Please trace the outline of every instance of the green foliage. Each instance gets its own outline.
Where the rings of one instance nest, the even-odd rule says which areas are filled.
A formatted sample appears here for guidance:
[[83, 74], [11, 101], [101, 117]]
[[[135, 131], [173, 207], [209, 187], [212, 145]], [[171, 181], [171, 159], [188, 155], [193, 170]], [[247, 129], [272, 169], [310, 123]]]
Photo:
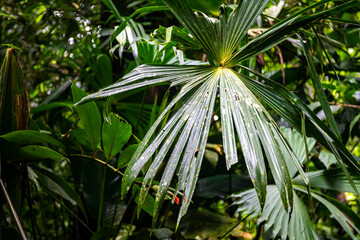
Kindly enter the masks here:
[[[0, 49], [0, 58], [5, 55], [0, 74], [0, 123], [1, 191], [8, 196], [0, 209], [0, 238], [61, 239], [288, 239], [359, 238], [360, 225], [358, 200], [360, 147], [359, 100], [359, 0], [319, 0], [294, 2], [274, 1], [182, 1], [178, 0], [100, 1], [10, 1], [0, 3], [0, 41], [2, 47], [13, 46], [10, 50]], [[29, 122], [29, 101], [31, 105], [31, 118]], [[29, 100], [25, 88], [29, 88]]]

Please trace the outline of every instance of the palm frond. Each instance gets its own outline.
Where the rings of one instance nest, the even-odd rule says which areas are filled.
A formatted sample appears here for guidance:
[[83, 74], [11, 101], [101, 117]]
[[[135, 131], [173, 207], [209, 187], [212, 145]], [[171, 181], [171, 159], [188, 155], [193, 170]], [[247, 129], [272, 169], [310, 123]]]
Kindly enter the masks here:
[[313, 9], [321, 6], [331, 1], [332, 0], [322, 0], [306, 8], [283, 20], [278, 23], [266, 31], [262, 34], [251, 41], [247, 44], [241, 47], [228, 61], [226, 65], [229, 66], [233, 66], [240, 62], [253, 56], [255, 56], [272, 48], [280, 43], [286, 39], [293, 34], [296, 30], [309, 24], [332, 15], [339, 12], [342, 12], [359, 4], [358, 0], [354, 0], [348, 1], [338, 6], [322, 11], [320, 11], [315, 14], [304, 15], [304, 13], [308, 12]]
[[268, 1], [269, 0], [245, 0], [227, 17], [225, 12], [221, 12], [220, 19], [211, 18], [201, 12], [196, 12], [194, 14], [187, 0], [163, 0], [166, 4], [185, 28], [187, 29], [194, 38], [202, 47], [207, 55], [220, 65], [224, 65], [238, 47], [250, 28], [256, 20], [257, 17], [265, 7]]
[[[193, 66], [184, 66], [156, 65], [141, 65], [134, 69], [133, 71], [126, 75], [116, 83], [104, 88], [93, 94], [91, 94], [77, 102], [76, 105], [79, 105], [89, 101], [114, 95], [127, 91], [134, 89], [151, 85], [163, 83], [167, 83], [172, 82], [171, 86], [180, 85], [188, 82], [192, 82], [203, 81], [204, 76], [205, 76], [211, 72], [211, 68], [207, 67]], [[184, 92], [187, 92], [185, 87]]]
[[267, 180], [266, 179], [266, 170], [261, 146], [263, 147], [271, 170], [276, 183], [279, 188], [285, 208], [291, 207], [292, 203], [292, 191], [290, 178], [284, 158], [279, 146], [285, 143], [276, 140], [280, 139], [271, 120], [271, 117], [250, 90], [245, 86], [237, 73], [228, 69], [223, 69], [220, 80], [221, 114], [222, 118], [221, 123], [223, 127], [223, 140], [228, 169], [233, 164], [237, 162], [235, 143], [235, 137], [232, 118], [235, 126], [249, 173], [252, 179], [262, 205], [265, 201]]
[[304, 205], [295, 192], [294, 193], [294, 203], [292, 212], [286, 212], [281, 203], [280, 193], [275, 185], [269, 185], [267, 188], [267, 193], [266, 202], [262, 212], [262, 210], [254, 189], [249, 190], [241, 193], [232, 195], [234, 197], [239, 198], [232, 204], [236, 205], [240, 205], [236, 212], [240, 212], [244, 215], [251, 214], [251, 218], [259, 216], [257, 223], [258, 224], [265, 222], [265, 226], [264, 230], [272, 232], [272, 237], [274, 238], [279, 235], [283, 239], [289, 238], [290, 240], [301, 239], [307, 240], [308, 239], [318, 239], [313, 227], [305, 206]]
[[240, 66], [254, 74], [267, 83], [267, 86], [246, 76], [243, 76], [242, 80], [247, 87], [255, 94], [272, 108], [292, 126], [300, 131], [302, 126], [301, 119], [305, 113], [305, 118], [306, 134], [312, 136], [336, 156], [337, 159], [340, 166], [345, 173], [352, 186], [357, 193], [357, 189], [345, 165], [346, 164], [359, 174], [360, 174], [360, 166], [344, 145], [340, 142], [336, 136], [308, 107], [300, 98], [283, 86], [248, 68]]
[[[319, 188], [329, 190], [348, 192], [356, 193], [342, 170], [338, 168], [334, 169], [328, 170], [323, 170], [306, 173], [308, 178], [311, 183], [311, 187], [315, 188]], [[352, 174], [352, 178], [357, 188], [360, 188], [360, 178], [358, 175]], [[304, 185], [302, 179], [298, 177], [293, 179], [293, 184], [300, 185]]]
[[[348, 233], [351, 238], [355, 240], [358, 239], [353, 232], [353, 228], [357, 233], [360, 233], [360, 229], [338, 208], [336, 206], [326, 199], [318, 194], [314, 191], [312, 191], [312, 196], [317, 200], [323, 204], [332, 214], [333, 216], [347, 233]], [[308, 191], [307, 190], [301, 187], [293, 187], [297, 190], [305, 193]]]

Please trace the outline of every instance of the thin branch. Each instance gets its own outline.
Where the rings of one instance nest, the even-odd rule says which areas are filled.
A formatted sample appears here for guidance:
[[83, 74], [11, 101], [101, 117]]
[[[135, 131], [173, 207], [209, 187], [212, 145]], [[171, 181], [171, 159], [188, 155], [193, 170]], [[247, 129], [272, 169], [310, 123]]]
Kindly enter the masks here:
[[335, 103], [329, 102], [329, 105], [335, 105], [344, 107], [353, 108], [360, 109], [360, 105], [345, 104], [343, 103]]
[[0, 177], [0, 180], [1, 188], [8, 203], [10, 207], [11, 212], [15, 221], [17, 227], [21, 235], [22, 239], [27, 240], [27, 238], [25, 234], [18, 216], [10, 198], [7, 191], [2, 179]]

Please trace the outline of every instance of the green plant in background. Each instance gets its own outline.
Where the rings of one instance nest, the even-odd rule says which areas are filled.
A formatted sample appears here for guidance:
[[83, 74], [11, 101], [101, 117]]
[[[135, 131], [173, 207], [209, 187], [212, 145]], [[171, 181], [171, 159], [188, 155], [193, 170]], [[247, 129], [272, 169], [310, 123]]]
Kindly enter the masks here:
[[[349, 1], [328, 9], [319, 10], [314, 14], [306, 14], [313, 9], [320, 8], [330, 1], [325, 0], [314, 4], [281, 21], [249, 42], [244, 38], [266, 5], [268, 1], [243, 1], [233, 10], [223, 4], [218, 19], [212, 18], [200, 12], [193, 12], [187, 1], [163, 1], [187, 30], [180, 30], [175, 27], [166, 30], [166, 40], [174, 39], [186, 45], [190, 42], [202, 50], [210, 62], [210, 66], [141, 65], [125, 76], [118, 82], [82, 99], [78, 104], [99, 98], [111, 96], [134, 89], [160, 83], [171, 82], [171, 86], [182, 85], [181, 90], [160, 115], [148, 132], [137, 149], [125, 172], [121, 191], [124, 196], [143, 168], [147, 169], [141, 186], [139, 208], [141, 208], [155, 177], [161, 166], [164, 159], [168, 160], [156, 193], [154, 222], [156, 221], [160, 207], [166, 196], [175, 173], [178, 177], [173, 200], [179, 192], [183, 192], [182, 201], [178, 222], [186, 212], [193, 195], [204, 153], [217, 94], [219, 89], [221, 124], [227, 168], [238, 162], [236, 138], [238, 139], [261, 206], [265, 205], [267, 180], [263, 149], [285, 209], [293, 208], [294, 199], [292, 183], [285, 157], [289, 157], [307, 186], [309, 180], [302, 168], [302, 162], [298, 160], [280, 131], [258, 98], [274, 110], [293, 127], [299, 129], [304, 123], [306, 134], [315, 138], [335, 155], [340, 167], [357, 193], [357, 189], [346, 168], [345, 164], [360, 173], [359, 165], [339, 139], [339, 133], [315, 69], [313, 61], [306, 44], [300, 39], [309, 67], [316, 92], [332, 130], [325, 125], [297, 96], [282, 86], [241, 64], [249, 58], [270, 49], [283, 41], [305, 25], [358, 5], [358, 1]], [[175, 105], [182, 100], [181, 105], [163, 126], [163, 120]], [[125, 21], [115, 32], [114, 38], [126, 25]], [[248, 75], [240, 73], [239, 69], [247, 71]], [[267, 84], [252, 79], [255, 77], [260, 79]]]
[[[9, 0], [0, 5], [0, 42], [16, 45], [19, 49], [32, 107], [29, 123], [28, 103], [14, 104], [23, 88], [20, 68], [13, 49], [8, 51], [1, 70], [1, 127], [0, 142], [2, 191], [8, 195], [0, 198], [0, 238], [11, 239], [151, 239], [237, 238], [246, 239], [275, 238], [304, 239], [358, 237], [360, 226], [357, 190], [359, 186], [358, 163], [360, 134], [358, 104], [359, 82], [358, 67], [359, 45], [358, 36], [359, 1], [311, 1], [298, 3], [279, 1], [229, 1], [223, 6], [219, 0], [177, 1], [144, 0], [136, 1], [72, 1], [56, 1], [18, 2]], [[24, 119], [24, 127], [18, 127], [15, 119]], [[87, 102], [104, 96], [112, 96], [103, 101]], [[100, 87], [104, 89], [88, 96], [85, 92], [97, 91]], [[111, 85], [119, 76], [123, 76], [118, 83]], [[23, 112], [12, 106], [23, 106]], [[178, 22], [183, 26], [172, 26]]]

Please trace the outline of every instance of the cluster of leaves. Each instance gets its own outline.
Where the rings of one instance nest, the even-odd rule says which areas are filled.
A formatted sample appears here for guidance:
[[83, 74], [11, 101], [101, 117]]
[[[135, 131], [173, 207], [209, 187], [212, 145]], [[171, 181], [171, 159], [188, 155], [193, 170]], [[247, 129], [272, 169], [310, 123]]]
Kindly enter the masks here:
[[[22, 48], [24, 58], [33, 51], [39, 60], [38, 71], [45, 72], [47, 81], [31, 83], [29, 91], [33, 106], [30, 119], [23, 75], [13, 48], [7, 51], [0, 77], [1, 176], [2, 190], [6, 195], [0, 214], [13, 217], [1, 219], [1, 234], [5, 239], [15, 234], [11, 226], [16, 225], [21, 236], [75, 239], [148, 239], [151, 231], [156, 239], [237, 236], [245, 238], [261, 237], [291, 239], [316, 239], [320, 236], [343, 235], [356, 239], [360, 228], [358, 197], [360, 167], [355, 156], [359, 155], [359, 81], [358, 68], [359, 48], [358, 33], [359, 1], [314, 1], [295, 7], [282, 1], [242, 1], [237, 4], [221, 5], [221, 1], [120, 1], [102, 0], [103, 5], [95, 1], [88, 13], [82, 1], [72, 3], [47, 1], [34, 4], [6, 4], [1, 7], [2, 17], [8, 20], [1, 28], [1, 41]], [[10, 37], [14, 28], [11, 21], [25, 29], [46, 29], [28, 39]], [[23, 67], [26, 79], [36, 79], [30, 70], [31, 58], [27, 58]], [[30, 24], [22, 23], [30, 12], [38, 17]], [[41, 51], [30, 50], [31, 43], [39, 44]], [[106, 101], [89, 102], [106, 97]], [[88, 95], [82, 89], [97, 93]], [[100, 6], [109, 10], [100, 12]]]

